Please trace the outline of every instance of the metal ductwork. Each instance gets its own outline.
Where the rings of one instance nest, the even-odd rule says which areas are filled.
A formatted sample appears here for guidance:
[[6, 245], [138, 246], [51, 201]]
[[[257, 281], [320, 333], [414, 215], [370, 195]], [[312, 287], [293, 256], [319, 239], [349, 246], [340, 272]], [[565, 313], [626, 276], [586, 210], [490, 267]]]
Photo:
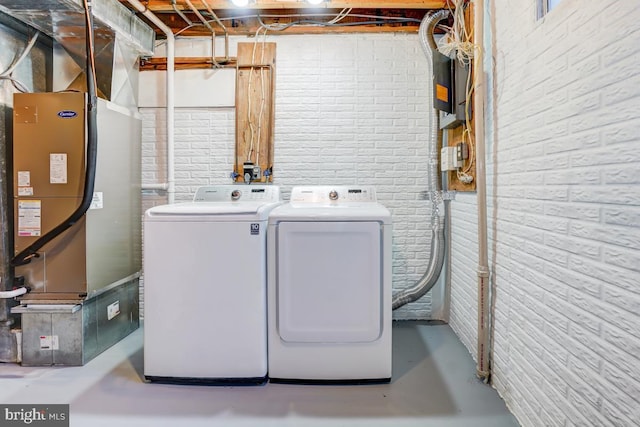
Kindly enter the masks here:
[[[429, 179], [426, 194], [432, 202], [432, 214], [431, 223], [432, 235], [429, 265], [421, 278], [411, 287], [395, 294], [393, 298], [392, 306], [394, 310], [419, 299], [432, 289], [436, 283], [444, 265], [445, 251], [445, 223], [446, 210], [439, 207], [444, 201], [441, 185], [439, 181], [437, 165], [439, 152], [441, 143], [440, 138], [438, 113], [432, 104], [433, 81], [431, 78], [428, 89], [430, 103], [428, 115], [429, 131], [428, 148], [429, 152], [428, 173]], [[448, 10], [441, 10], [429, 16], [425, 16], [420, 26], [418, 34], [421, 46], [427, 59], [428, 73], [433, 76], [433, 53], [437, 48], [433, 35], [436, 25], [450, 14]]]
[[[0, 14], [6, 14], [53, 39], [53, 93], [42, 93], [36, 88], [28, 88], [38, 93], [20, 93], [13, 96], [13, 160], [14, 250], [41, 254], [28, 263], [14, 263], [17, 273], [31, 289], [10, 312], [21, 316], [21, 352], [17, 351], [17, 334], [10, 330], [13, 319], [0, 318], [0, 361], [18, 361], [25, 365], [82, 365], [138, 327], [138, 280], [140, 268], [140, 118], [137, 112], [139, 57], [153, 55], [155, 32], [132, 12], [116, 0], [91, 0], [85, 11], [86, 0], [0, 0]], [[20, 209], [25, 203], [39, 205], [40, 230], [29, 236], [20, 233]], [[51, 190], [51, 152], [63, 156], [62, 180], [65, 186]], [[84, 207], [92, 194], [104, 202], [76, 217], [75, 206]], [[63, 226], [67, 228], [39, 247], [35, 240]], [[71, 117], [86, 116], [86, 120], [49, 121], [63, 113], [72, 113]], [[29, 174], [28, 192], [21, 192], [19, 174]], [[100, 167], [94, 168], [95, 180], [88, 178], [91, 158], [94, 164], [99, 158]], [[39, 344], [42, 337], [53, 342], [44, 348]], [[97, 132], [105, 143], [95, 145]], [[94, 86], [92, 75], [93, 69], [97, 73]], [[3, 275], [3, 287], [10, 286]], [[68, 89], [77, 91], [60, 93]]]
[[[152, 56], [155, 39], [155, 32], [131, 11], [116, 0], [93, 0], [95, 43], [95, 53], [98, 96], [122, 106], [137, 107], [137, 82], [138, 60], [139, 56]], [[0, 11], [5, 13], [50, 36], [55, 41], [54, 50], [54, 90], [59, 91], [67, 89], [86, 91], [86, 79], [84, 69], [86, 53], [84, 37], [85, 22], [83, 4], [83, 0], [0, 0]]]

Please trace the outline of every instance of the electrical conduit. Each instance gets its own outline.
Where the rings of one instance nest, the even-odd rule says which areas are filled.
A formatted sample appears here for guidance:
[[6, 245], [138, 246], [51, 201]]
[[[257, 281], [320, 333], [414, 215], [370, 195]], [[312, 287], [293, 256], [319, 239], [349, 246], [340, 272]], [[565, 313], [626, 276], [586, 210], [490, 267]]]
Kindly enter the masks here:
[[150, 11], [139, 0], [127, 0], [129, 4], [145, 16], [165, 34], [167, 39], [167, 59], [166, 82], [166, 123], [167, 145], [167, 184], [160, 184], [144, 185], [143, 189], [158, 189], [167, 190], [168, 203], [174, 203], [175, 199], [175, 143], [174, 126], [175, 104], [174, 96], [175, 68], [175, 38], [171, 29], [166, 25], [154, 14]]
[[394, 310], [406, 304], [414, 301], [425, 295], [436, 283], [443, 266], [445, 250], [445, 210], [440, 208], [442, 200], [442, 190], [439, 183], [438, 168], [438, 148], [439, 123], [438, 112], [433, 106], [433, 65], [432, 61], [433, 53], [437, 48], [433, 35], [435, 26], [450, 13], [446, 10], [441, 10], [422, 20], [418, 33], [422, 48], [427, 59], [428, 73], [430, 77], [427, 90], [429, 102], [429, 117], [428, 121], [430, 133], [428, 143], [429, 156], [428, 167], [428, 186], [427, 193], [432, 202], [432, 236], [429, 266], [421, 278], [412, 287], [398, 293], [393, 297], [392, 306]]

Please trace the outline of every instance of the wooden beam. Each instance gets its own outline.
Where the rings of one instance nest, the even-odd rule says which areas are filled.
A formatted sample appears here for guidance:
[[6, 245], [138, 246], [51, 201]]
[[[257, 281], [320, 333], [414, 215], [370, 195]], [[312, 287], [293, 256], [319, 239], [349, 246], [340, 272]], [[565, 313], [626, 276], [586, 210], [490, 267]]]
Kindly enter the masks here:
[[[175, 57], [175, 70], [196, 69], [214, 69], [216, 66], [210, 57]], [[155, 57], [141, 60], [139, 70], [141, 71], [148, 71], [167, 70], [167, 57]], [[222, 66], [222, 68], [236, 68], [236, 58], [230, 58], [229, 62], [223, 64], [224, 58], [220, 57], [216, 58], [216, 62]]]
[[[400, 8], [403, 9], [440, 9], [446, 7], [447, 0], [388, 0], [380, 1], [344, 0], [331, 0], [316, 6], [312, 6], [305, 1], [260, 0], [244, 8], [240, 8], [233, 5], [230, 0], [205, 0], [213, 10], [232, 9], [242, 10], [251, 9], [334, 9], [353, 8], [376, 9]], [[146, 3], [149, 10], [153, 12], [174, 12], [171, 1], [167, 0], [148, 0]], [[192, 0], [193, 5], [200, 10], [206, 10], [206, 7], [201, 0]], [[183, 0], [177, 0], [177, 5], [184, 10], [188, 9]], [[119, 1], [126, 3], [126, 0]]]
[[[320, 8], [314, 8], [305, 1], [284, 1], [270, 0], [256, 3], [250, 8], [233, 8], [230, 0], [203, 0], [191, 0], [195, 7], [200, 9], [203, 14], [208, 17], [207, 6], [213, 4], [212, 8], [226, 27], [228, 35], [237, 36], [253, 35], [262, 22], [269, 24], [288, 24], [303, 20], [309, 21], [308, 25], [296, 24], [281, 32], [271, 31], [272, 34], [305, 34], [350, 33], [408, 32], [416, 32], [423, 17], [431, 9], [425, 8], [434, 5], [441, 7], [446, 4], [446, 0], [429, 0], [402, 2], [398, 0], [365, 3], [352, 0], [326, 3]], [[210, 30], [204, 26], [193, 12], [183, 4], [184, 0], [177, 0], [177, 8], [194, 24], [190, 25], [172, 8], [170, 0], [148, 0], [149, 9], [157, 15], [177, 35], [184, 37], [199, 37], [210, 36]], [[340, 13], [345, 5], [353, 6], [349, 15], [345, 16], [335, 25], [312, 25], [312, 21], [328, 22]], [[211, 20], [211, 24], [218, 36], [224, 33], [221, 26]], [[158, 38], [165, 38], [160, 31], [156, 30]], [[127, 5], [127, 0], [119, 0]], [[408, 8], [400, 8], [400, 6], [411, 6]], [[399, 6], [391, 9], [387, 6]], [[366, 24], [375, 20], [375, 24]]]
[[[289, 27], [285, 30], [276, 32], [276, 31], [269, 32], [269, 35], [284, 35], [307, 34], [342, 34], [365, 33], [416, 33], [419, 28], [419, 24], [414, 25], [398, 26], [394, 27], [388, 26], [365, 26], [365, 25], [341, 27], [296, 26]], [[258, 28], [257, 26], [249, 26], [229, 30], [228, 34], [231, 36], [254, 36]], [[208, 30], [204, 30], [200, 28], [193, 28], [181, 32], [180, 37], [197, 37], [210, 36], [211, 34]], [[220, 36], [224, 33], [216, 32], [217, 36]]]

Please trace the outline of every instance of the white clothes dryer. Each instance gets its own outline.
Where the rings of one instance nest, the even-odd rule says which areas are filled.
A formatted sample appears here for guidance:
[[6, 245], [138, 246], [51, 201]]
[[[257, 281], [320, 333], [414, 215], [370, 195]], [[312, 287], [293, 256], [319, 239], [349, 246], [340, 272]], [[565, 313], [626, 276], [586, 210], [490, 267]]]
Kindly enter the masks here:
[[391, 379], [392, 339], [392, 297], [391, 280], [392, 256], [391, 235], [392, 229], [390, 212], [377, 201], [374, 188], [369, 186], [310, 186], [293, 188], [290, 202], [274, 209], [270, 215], [268, 229], [268, 338], [269, 379], [274, 382], [345, 383], [387, 382]]
[[269, 212], [281, 203], [279, 187], [268, 185], [219, 185], [199, 188], [192, 202], [158, 206], [145, 211], [144, 222], [144, 375], [148, 381], [179, 383], [239, 384], [265, 383], [267, 374], [266, 274], [266, 226]]

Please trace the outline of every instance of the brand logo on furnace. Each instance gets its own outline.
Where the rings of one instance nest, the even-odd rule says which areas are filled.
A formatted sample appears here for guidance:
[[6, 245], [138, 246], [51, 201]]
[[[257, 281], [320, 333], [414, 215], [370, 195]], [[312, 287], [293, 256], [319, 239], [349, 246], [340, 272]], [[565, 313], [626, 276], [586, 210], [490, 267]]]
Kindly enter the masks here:
[[77, 116], [78, 114], [77, 112], [70, 110], [62, 110], [57, 113], [58, 117], [63, 118], [73, 118]]

